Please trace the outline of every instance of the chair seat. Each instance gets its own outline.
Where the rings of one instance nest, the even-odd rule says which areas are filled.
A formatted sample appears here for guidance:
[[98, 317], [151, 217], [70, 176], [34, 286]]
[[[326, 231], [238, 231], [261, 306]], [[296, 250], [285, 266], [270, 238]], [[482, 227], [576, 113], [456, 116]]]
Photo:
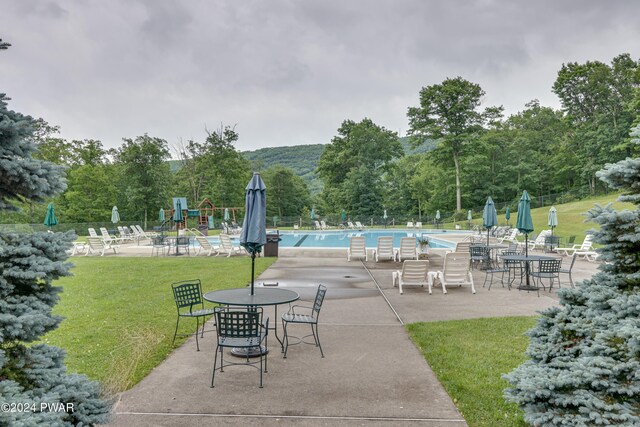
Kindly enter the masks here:
[[500, 273], [507, 272], [510, 270], [507, 268], [493, 268], [485, 270], [486, 273]]
[[546, 273], [535, 272], [531, 273], [532, 278], [533, 277], [544, 278], [557, 278], [557, 273]]
[[215, 309], [201, 309], [196, 311], [181, 313], [180, 312], [180, 316], [185, 317], [200, 317], [202, 316], [213, 315], [215, 311]]
[[263, 339], [264, 335], [260, 337], [248, 337], [244, 338], [236, 337], [219, 337], [219, 345], [225, 347], [256, 347], [260, 345]]
[[286, 322], [299, 323], [317, 323], [317, 320], [313, 315], [299, 314], [286, 313], [282, 315], [282, 320]]

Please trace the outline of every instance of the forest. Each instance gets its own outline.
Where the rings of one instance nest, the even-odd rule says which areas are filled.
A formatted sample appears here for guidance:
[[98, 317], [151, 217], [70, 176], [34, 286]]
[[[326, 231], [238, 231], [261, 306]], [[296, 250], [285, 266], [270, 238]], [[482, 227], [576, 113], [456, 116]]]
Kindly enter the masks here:
[[41, 223], [48, 203], [53, 202], [61, 223], [108, 222], [113, 205], [117, 205], [123, 221], [156, 221], [159, 208], [171, 208], [171, 197], [187, 197], [191, 209], [206, 197], [219, 207], [240, 207], [244, 205], [244, 188], [254, 170], [261, 172], [268, 189], [268, 217], [291, 218], [306, 216], [312, 211], [327, 218], [337, 218], [344, 209], [352, 219], [379, 221], [385, 209], [390, 217], [428, 219], [439, 209], [444, 217], [465, 217], [468, 209], [478, 210], [491, 195], [499, 209], [515, 208], [517, 198], [525, 188], [539, 206], [547, 201], [568, 201], [610, 191], [594, 175], [606, 164], [637, 155], [637, 149], [630, 142], [629, 130], [640, 121], [640, 63], [628, 54], [620, 54], [607, 63], [596, 61], [561, 64], [552, 88], [562, 107], [557, 110], [531, 99], [518, 113], [505, 117], [501, 106], [482, 106], [485, 93], [479, 85], [457, 76], [417, 89], [417, 104], [407, 107], [408, 134], [402, 136], [367, 118], [346, 119], [337, 125], [336, 136], [322, 144], [267, 148], [242, 153], [234, 147], [241, 136], [233, 126], [223, 125], [195, 140], [189, 140], [174, 148], [165, 140], [148, 134], [124, 139], [118, 148], [105, 148], [100, 140], [89, 139], [68, 141], [59, 137], [60, 128], [38, 118], [31, 140], [38, 148], [37, 157], [66, 167], [66, 191], [41, 205], [24, 202], [22, 211], [3, 214], [2, 223]]

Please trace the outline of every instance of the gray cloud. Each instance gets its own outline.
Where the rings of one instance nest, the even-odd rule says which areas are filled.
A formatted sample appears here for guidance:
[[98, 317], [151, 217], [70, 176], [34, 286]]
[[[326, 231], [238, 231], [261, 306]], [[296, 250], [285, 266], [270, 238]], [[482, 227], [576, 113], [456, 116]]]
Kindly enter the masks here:
[[9, 107], [62, 126], [62, 136], [71, 139], [96, 138], [108, 146], [118, 146], [122, 137], [134, 137], [146, 132], [175, 144], [180, 138], [204, 139], [205, 126], [212, 130], [222, 122], [237, 125], [240, 150], [269, 146], [329, 142], [343, 119], [359, 120], [366, 116], [389, 129], [406, 132], [406, 109], [416, 104], [420, 88], [458, 75], [480, 84], [486, 92], [485, 105], [504, 105], [510, 114], [521, 110], [528, 101], [536, 97], [545, 105], [560, 107], [550, 89], [562, 62], [596, 60], [607, 62], [623, 51], [639, 58], [637, 17], [640, 7], [635, 1], [602, 2], [595, 0], [523, 2], [482, 0], [459, 2], [408, 0], [293, 1], [151, 0], [97, 2], [88, 0], [28, 1], [0, 0], [0, 37], [14, 46], [0, 55], [0, 90], [13, 98]]

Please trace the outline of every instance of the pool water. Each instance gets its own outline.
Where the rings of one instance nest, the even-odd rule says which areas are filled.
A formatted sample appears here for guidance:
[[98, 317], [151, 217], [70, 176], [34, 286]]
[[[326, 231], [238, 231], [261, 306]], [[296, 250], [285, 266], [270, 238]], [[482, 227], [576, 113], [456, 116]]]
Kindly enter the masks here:
[[280, 233], [281, 240], [278, 244], [282, 247], [323, 248], [348, 248], [350, 237], [357, 236], [361, 236], [365, 237], [365, 245], [369, 248], [376, 248], [378, 237], [387, 236], [393, 237], [394, 247], [399, 247], [401, 237], [413, 237], [420, 238], [424, 234], [429, 240], [429, 246], [432, 248], [451, 248], [455, 247], [455, 243], [434, 237], [434, 235], [446, 236], [446, 232], [437, 231], [431, 232], [399, 230], [394, 230], [372, 230], [358, 231], [350, 230], [317, 232], [313, 231], [283, 232]]

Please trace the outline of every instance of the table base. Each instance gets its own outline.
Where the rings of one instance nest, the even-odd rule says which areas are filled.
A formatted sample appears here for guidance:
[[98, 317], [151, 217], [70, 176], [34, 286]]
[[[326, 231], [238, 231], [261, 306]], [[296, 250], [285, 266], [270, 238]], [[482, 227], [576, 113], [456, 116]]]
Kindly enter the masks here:
[[258, 357], [264, 355], [268, 353], [268, 349], [264, 346], [258, 346], [249, 348], [243, 347], [238, 347], [232, 348], [230, 352], [232, 356], [246, 358]]

